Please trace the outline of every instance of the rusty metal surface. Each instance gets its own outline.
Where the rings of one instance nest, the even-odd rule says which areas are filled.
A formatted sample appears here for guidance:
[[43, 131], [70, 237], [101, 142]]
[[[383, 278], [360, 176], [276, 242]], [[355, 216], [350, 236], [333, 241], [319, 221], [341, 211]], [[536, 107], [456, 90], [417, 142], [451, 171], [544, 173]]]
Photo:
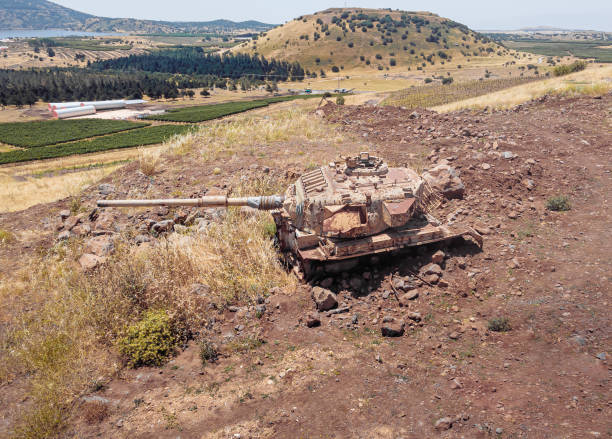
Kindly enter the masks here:
[[230, 198], [223, 196], [213, 196], [191, 199], [141, 200], [99, 200], [98, 205], [102, 207], [158, 206], [227, 207], [234, 206], [247, 206], [262, 210], [271, 210], [277, 227], [278, 242], [281, 250], [298, 258], [303, 262], [340, 260], [389, 251], [405, 247], [421, 245], [462, 236], [470, 236], [482, 247], [482, 236], [468, 226], [453, 226], [443, 225], [429, 213], [439, 205], [441, 198], [420, 175], [410, 168], [400, 167], [389, 168], [384, 160], [364, 152], [357, 156], [342, 158], [304, 174], [288, 188], [284, 196], [273, 196]]

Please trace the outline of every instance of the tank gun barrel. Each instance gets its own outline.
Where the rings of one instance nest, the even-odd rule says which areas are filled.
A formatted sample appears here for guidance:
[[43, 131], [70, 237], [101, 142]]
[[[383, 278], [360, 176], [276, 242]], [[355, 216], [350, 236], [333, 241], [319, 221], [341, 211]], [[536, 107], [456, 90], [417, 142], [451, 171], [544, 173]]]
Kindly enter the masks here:
[[198, 207], [216, 207], [247, 206], [260, 210], [273, 210], [282, 208], [285, 197], [278, 195], [272, 196], [240, 197], [234, 198], [223, 196], [206, 196], [198, 198], [178, 199], [163, 199], [141, 200], [98, 200], [97, 205], [100, 207], [143, 207], [162, 206], [175, 207], [179, 206]]

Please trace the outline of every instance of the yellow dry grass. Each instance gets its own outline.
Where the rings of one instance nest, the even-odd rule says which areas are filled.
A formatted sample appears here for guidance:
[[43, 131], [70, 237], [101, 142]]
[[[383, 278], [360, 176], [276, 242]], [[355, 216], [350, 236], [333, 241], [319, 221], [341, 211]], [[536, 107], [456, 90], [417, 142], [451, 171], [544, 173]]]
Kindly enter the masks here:
[[72, 156], [56, 159], [32, 162], [21, 164], [0, 166], [0, 212], [6, 212], [22, 210], [37, 204], [55, 201], [78, 193], [86, 187], [93, 184], [114, 171], [124, 162], [155, 154], [161, 150], [161, 146], [127, 149], [80, 156]]
[[248, 115], [235, 116], [227, 119], [209, 122], [203, 125], [199, 131], [178, 138], [173, 142], [169, 143], [169, 149], [175, 153], [182, 154], [195, 150], [199, 152], [203, 160], [208, 161], [230, 156], [237, 152], [250, 148], [257, 144], [267, 144], [301, 138], [305, 142], [311, 142], [325, 140], [334, 144], [339, 144], [345, 139], [344, 135], [308, 112], [318, 104], [319, 100], [312, 99], [306, 101], [286, 103], [272, 110], [266, 109], [256, 110]]
[[[249, 303], [258, 295], [265, 295], [277, 285], [291, 292], [298, 281], [282, 267], [271, 237], [275, 226], [269, 214], [244, 215], [237, 209], [230, 209], [224, 218], [200, 233], [173, 234], [153, 245], [131, 246], [129, 229], [116, 242], [116, 253], [95, 272], [83, 273], [76, 262], [82, 251], [82, 242], [76, 238], [57, 244], [47, 253], [25, 262], [23, 268], [0, 282], [0, 299], [8, 312], [0, 312], [0, 386], [20, 386], [21, 394], [27, 396], [28, 404], [21, 407], [20, 419], [11, 423], [16, 438], [40, 438], [54, 436], [64, 427], [73, 400], [122, 367], [115, 345], [127, 326], [135, 321], [147, 309], [164, 309], [183, 327], [197, 332], [207, 320], [208, 304]], [[158, 150], [172, 153], [191, 151], [195, 156], [224, 151], [258, 142], [272, 143], [289, 139], [301, 139], [305, 144], [314, 139], [341, 140], [334, 130], [298, 106], [288, 110], [253, 116], [242, 115], [210, 123], [198, 133], [189, 135], [163, 146]], [[286, 182], [265, 177], [242, 181], [234, 190], [236, 195], [279, 192]], [[194, 284], [207, 284], [207, 294], [193, 294]], [[165, 156], [154, 153], [155, 166], [166, 166]]]
[[532, 99], [548, 94], [602, 94], [612, 90], [612, 65], [594, 65], [586, 70], [565, 76], [559, 77], [522, 85], [486, 95], [431, 108], [440, 112], [448, 112], [468, 108], [480, 109], [485, 107], [502, 108], [509, 108]]

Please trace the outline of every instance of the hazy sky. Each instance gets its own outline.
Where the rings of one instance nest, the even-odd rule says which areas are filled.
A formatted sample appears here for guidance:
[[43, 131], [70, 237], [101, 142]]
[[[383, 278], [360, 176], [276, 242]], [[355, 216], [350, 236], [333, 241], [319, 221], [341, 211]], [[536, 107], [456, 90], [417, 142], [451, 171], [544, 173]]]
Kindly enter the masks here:
[[358, 7], [389, 8], [407, 10], [426, 10], [465, 24], [474, 29], [514, 29], [527, 26], [552, 26], [579, 29], [590, 29], [612, 31], [612, 0], [584, 0], [580, 1], [558, 0], [513, 0], [509, 1], [489, 0], [417, 0], [409, 1], [387, 0], [383, 1], [369, 0], [304, 0], [300, 1], [270, 0], [265, 1], [257, 0], [117, 0], [52, 0], [59, 4], [92, 14], [110, 17], [123, 17], [175, 21], [205, 21], [222, 18], [240, 21], [252, 19], [269, 23], [282, 23], [298, 16], [333, 7]]

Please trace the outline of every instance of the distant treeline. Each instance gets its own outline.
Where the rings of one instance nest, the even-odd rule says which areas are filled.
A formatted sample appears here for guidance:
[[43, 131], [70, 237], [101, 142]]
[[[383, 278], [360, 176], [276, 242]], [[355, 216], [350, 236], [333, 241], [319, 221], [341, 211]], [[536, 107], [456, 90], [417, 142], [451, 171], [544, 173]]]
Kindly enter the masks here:
[[136, 71], [158, 72], [193, 75], [213, 75], [218, 77], [236, 79], [247, 76], [278, 81], [297, 80], [303, 80], [306, 73], [300, 64], [296, 62], [291, 63], [272, 59], [267, 59], [262, 56], [243, 54], [208, 54], [200, 47], [189, 48], [188, 47], [170, 50], [162, 50], [148, 54], [136, 55], [91, 63], [90, 67], [95, 70]]
[[39, 100], [51, 102], [129, 98], [137, 99], [146, 94], [178, 96], [178, 87], [165, 76], [141, 74], [116, 74], [110, 75], [98, 73], [94, 73], [79, 69], [70, 70], [64, 69], [35, 69], [23, 71], [9, 70], [0, 70], [0, 106], [15, 105], [19, 106], [32, 105]]
[[219, 88], [235, 90], [239, 87], [245, 91], [265, 83], [260, 79], [246, 76], [235, 80], [230, 80], [213, 75], [190, 75], [138, 72], [93, 72], [88, 69], [70, 69], [50, 68], [48, 69], [14, 70], [0, 70], [0, 107], [11, 105], [19, 106], [32, 105], [40, 100], [45, 102], [84, 101], [116, 99], [140, 99], [145, 95], [154, 99], [162, 98], [173, 99], [184, 95], [193, 96], [192, 88]]

